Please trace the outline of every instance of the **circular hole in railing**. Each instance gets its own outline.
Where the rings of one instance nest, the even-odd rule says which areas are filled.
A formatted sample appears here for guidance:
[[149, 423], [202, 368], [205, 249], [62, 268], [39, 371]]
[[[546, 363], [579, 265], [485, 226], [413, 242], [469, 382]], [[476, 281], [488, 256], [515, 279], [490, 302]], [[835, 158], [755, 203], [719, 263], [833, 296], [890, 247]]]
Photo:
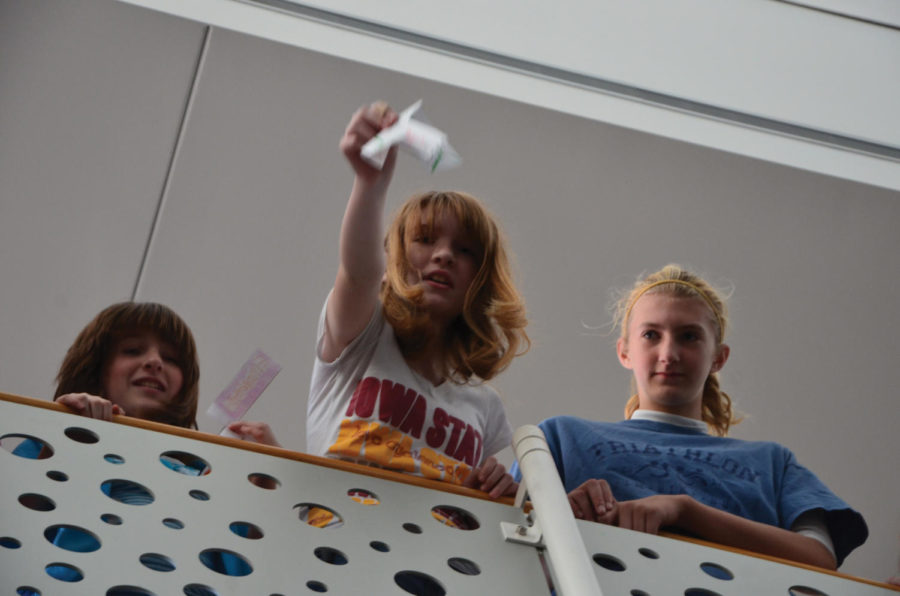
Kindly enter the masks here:
[[249, 561], [244, 557], [234, 552], [223, 549], [213, 548], [202, 551], [199, 555], [201, 562], [208, 568], [218, 573], [229, 576], [245, 576], [250, 574], [253, 570]]
[[446, 505], [440, 505], [432, 508], [431, 513], [433, 517], [444, 525], [461, 530], [475, 530], [481, 526], [474, 515], [463, 509], [457, 507]]
[[116, 454], [109, 453], [109, 454], [104, 455], [104, 459], [108, 462], [116, 465], [120, 465], [125, 463], [125, 459], [121, 456]]
[[130, 505], [146, 505], [154, 502], [154, 497], [151, 491], [142, 485], [133, 481], [121, 479], [110, 479], [101, 484], [101, 491], [113, 500]]
[[207, 492], [197, 489], [189, 491], [189, 495], [193, 498], [200, 501], [206, 501], [210, 500], [210, 496]]
[[81, 570], [71, 564], [57, 562], [55, 563], [48, 564], [45, 568], [46, 573], [51, 577], [58, 580], [68, 582], [77, 582], [82, 580], [84, 576]]
[[807, 586], [800, 585], [796, 585], [789, 588], [788, 593], [791, 596], [828, 596], [828, 594], [815, 588]]
[[422, 534], [423, 531], [421, 527], [415, 523], [407, 522], [402, 525], [403, 529], [413, 534]]
[[643, 556], [650, 559], [659, 559], [659, 554], [655, 551], [646, 547], [642, 547], [637, 550]]
[[301, 503], [294, 506], [297, 510], [300, 521], [317, 528], [337, 528], [343, 525], [343, 518], [339, 513], [332, 509], [318, 504], [310, 503]]
[[327, 588], [325, 584], [321, 582], [311, 580], [306, 583], [307, 588], [314, 592], [322, 593], [327, 592]]
[[0, 547], [11, 549], [17, 549], [21, 547], [21, 542], [17, 539], [12, 537], [4, 536], [0, 538]]
[[365, 489], [357, 488], [353, 488], [347, 491], [348, 496], [354, 501], [363, 505], [379, 505], [380, 501], [376, 494]]
[[35, 588], [30, 586], [21, 586], [17, 588], [16, 593], [17, 596], [41, 596], [41, 592]]
[[684, 596], [722, 596], [720, 593], [710, 590], [703, 588], [689, 588], [684, 591]]
[[207, 461], [200, 457], [190, 453], [181, 451], [168, 451], [161, 454], [159, 458], [162, 464], [169, 469], [179, 473], [191, 476], [202, 476], [210, 473], [211, 468]]
[[53, 448], [46, 442], [41, 439], [29, 435], [19, 434], [8, 434], [0, 436], [0, 447], [14, 455], [28, 459], [46, 459], [50, 457], [54, 454]]
[[371, 541], [369, 544], [371, 548], [377, 551], [386, 553], [390, 551], [390, 547], [385, 543], [381, 541]]
[[162, 520], [163, 525], [170, 528], [179, 530], [184, 528], [184, 524], [179, 520], [175, 518], [166, 518]]
[[91, 532], [77, 526], [65, 524], [56, 524], [45, 529], [44, 536], [51, 544], [63, 549], [74, 552], [93, 552], [99, 549], [101, 545], [99, 538]]
[[193, 583], [185, 586], [183, 590], [185, 596], [218, 596], [218, 593], [210, 587], [202, 584]]
[[734, 577], [733, 573], [728, 569], [718, 564], [710, 562], [705, 562], [700, 564], [700, 568], [708, 575], [714, 578], [722, 580], [732, 580]]
[[280, 481], [274, 477], [270, 475], [262, 473], [252, 473], [247, 476], [250, 483], [258, 487], [269, 490], [274, 490], [280, 486]]
[[474, 562], [465, 558], [459, 557], [454, 557], [449, 559], [448, 560], [448, 565], [454, 570], [465, 575], [479, 575], [481, 572], [480, 567]]
[[93, 444], [99, 442], [99, 436], [94, 431], [80, 427], [67, 427], [64, 432], [67, 437], [74, 441], [85, 444]]
[[236, 521], [229, 524], [229, 529], [238, 536], [249, 539], [260, 539], [264, 535], [261, 529], [256, 525], [249, 522]]
[[166, 572], [174, 571], [176, 567], [173, 561], [167, 556], [157, 553], [144, 553], [139, 558], [140, 562], [146, 567], [155, 571]]
[[109, 513], [101, 514], [101, 520], [110, 525], [122, 525], [123, 521], [122, 518], [117, 515]]
[[331, 547], [326, 547], [317, 547], [314, 551], [315, 556], [326, 563], [337, 565], [344, 565], [348, 563], [347, 557], [340, 551]]
[[24, 506], [32, 510], [45, 512], [54, 510], [56, 508], [56, 504], [48, 497], [35, 493], [24, 493], [18, 497], [18, 501]]
[[394, 577], [395, 583], [405, 591], [418, 596], [443, 596], [447, 593], [444, 588], [437, 580], [430, 576], [421, 572], [407, 570], [396, 573]]
[[624, 571], [626, 568], [625, 564], [619, 559], [610, 555], [601, 553], [593, 554], [593, 559], [596, 564], [608, 570], [619, 572]]
[[106, 596], [157, 596], [152, 592], [140, 587], [124, 585], [120, 585], [111, 588], [106, 592]]
[[64, 482], [68, 480], [68, 475], [63, 472], [55, 470], [51, 470], [46, 473], [46, 476], [52, 480], [59, 482]]

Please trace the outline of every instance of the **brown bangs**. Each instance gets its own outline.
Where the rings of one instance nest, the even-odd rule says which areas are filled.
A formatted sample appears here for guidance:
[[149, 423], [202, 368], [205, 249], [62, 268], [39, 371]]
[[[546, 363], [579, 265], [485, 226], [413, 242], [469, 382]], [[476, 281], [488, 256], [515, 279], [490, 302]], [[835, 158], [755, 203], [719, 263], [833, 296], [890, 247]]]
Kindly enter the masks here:
[[[109, 325], [113, 339], [117, 341], [135, 332], [148, 331], [158, 335], [160, 339], [172, 345], [178, 355], [182, 370], [190, 368], [190, 363], [196, 361], [196, 349], [192, 333], [182, 319], [168, 307], [155, 303], [124, 303], [119, 310], [112, 318]], [[188, 370], [182, 371], [188, 374]]]
[[480, 254], [479, 269], [492, 259], [496, 249], [498, 231], [493, 227], [491, 219], [474, 197], [458, 191], [427, 192], [409, 203], [402, 214], [403, 220], [403, 234], [404, 244], [408, 246], [420, 231], [433, 232], [435, 220], [446, 214], [454, 217], [459, 224], [464, 236], [475, 244]]

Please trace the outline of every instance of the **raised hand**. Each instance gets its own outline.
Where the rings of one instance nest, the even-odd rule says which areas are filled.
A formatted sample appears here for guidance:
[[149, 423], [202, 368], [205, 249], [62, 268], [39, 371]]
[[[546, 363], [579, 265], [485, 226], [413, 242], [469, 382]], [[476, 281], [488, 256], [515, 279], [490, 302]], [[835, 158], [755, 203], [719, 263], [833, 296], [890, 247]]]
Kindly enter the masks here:
[[391, 149], [382, 169], [377, 169], [364, 160], [360, 154], [361, 148], [379, 132], [395, 123], [398, 117], [397, 113], [382, 101], [376, 101], [371, 104], [360, 107], [352, 116], [340, 141], [340, 149], [349, 162], [359, 180], [369, 185], [373, 185], [380, 182], [386, 186], [393, 172], [397, 151], [396, 147]]

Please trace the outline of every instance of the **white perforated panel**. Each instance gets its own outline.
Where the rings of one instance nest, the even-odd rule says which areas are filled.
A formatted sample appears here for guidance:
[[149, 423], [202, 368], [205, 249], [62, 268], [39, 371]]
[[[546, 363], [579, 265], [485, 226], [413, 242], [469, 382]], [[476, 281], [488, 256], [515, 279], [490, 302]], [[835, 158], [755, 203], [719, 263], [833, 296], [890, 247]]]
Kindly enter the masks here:
[[[522, 522], [522, 513], [513, 507], [356, 474], [188, 438], [84, 418], [60, 412], [0, 401], [0, 454], [2, 519], [0, 526], [0, 595], [14, 594], [28, 586], [45, 595], [155, 594], [161, 596], [185, 594], [251, 595], [336, 594], [408, 594], [395, 582], [397, 573], [411, 572], [428, 575], [436, 583], [422, 594], [547, 594], [544, 577], [534, 548], [504, 542], [499, 527], [500, 521]], [[54, 545], [44, 534], [58, 524], [89, 531], [100, 543], [94, 552], [74, 552]], [[253, 569], [245, 576], [228, 576], [204, 566], [199, 556], [206, 549], [220, 549], [241, 555]], [[152, 493], [153, 503], [138, 506], [115, 501], [100, 489], [108, 480], [123, 480], [140, 484]], [[167, 468], [160, 460], [160, 454], [172, 451], [188, 453], [209, 462], [209, 474], [190, 477]], [[296, 505], [305, 503], [325, 505], [342, 516], [343, 525], [319, 529], [302, 522]], [[432, 506], [451, 505], [472, 513], [481, 527], [466, 531], [443, 525], [431, 515]], [[8, 451], [18, 443], [15, 434], [36, 437], [53, 447], [53, 456], [43, 459], [23, 458]], [[64, 582], [49, 575], [46, 566], [57, 563], [75, 566], [84, 578], [76, 582]], [[247, 522], [260, 530], [262, 538], [244, 538], [229, 530], [232, 522]], [[276, 489], [264, 489], [247, 480], [250, 474], [265, 474], [280, 481]], [[378, 505], [360, 504], [347, 493], [358, 488], [377, 496]], [[65, 434], [72, 426], [87, 430], [79, 435], [95, 435], [98, 441], [84, 444]], [[159, 566], [174, 568], [168, 571], [150, 569], [140, 561], [146, 555]], [[164, 519], [177, 519], [185, 526], [178, 530], [163, 524]], [[104, 522], [101, 517], [111, 514], [122, 520], [118, 526]], [[346, 558], [346, 564], [330, 563], [316, 556], [317, 548], [325, 559]], [[203, 491], [209, 500], [194, 499], [191, 491]], [[421, 533], [405, 530], [404, 524], [415, 524]]]
[[[266, 596], [325, 593], [340, 594], [439, 594], [545, 596], [548, 592], [538, 555], [534, 547], [503, 540], [500, 522], [526, 523], [522, 511], [510, 506], [353, 473], [210, 442], [197, 433], [188, 438], [86, 418], [0, 399], [0, 505], [0, 594], [155, 596]], [[577, 525], [604, 596], [714, 596], [718, 595], [869, 596], [898, 594], [889, 588], [677, 540], [579, 521]], [[461, 509], [477, 521], [478, 528], [464, 531], [439, 522], [432, 514], [433, 507]], [[323, 528], [310, 525], [301, 519], [302, 505], [323, 505], [340, 516], [342, 522]], [[204, 460], [210, 472], [197, 476], [180, 473], [163, 464], [161, 456], [169, 462]], [[228, 568], [202, 562], [208, 552], [241, 557]], [[35, 459], [16, 454], [34, 446], [21, 438], [29, 436], [51, 447]], [[145, 504], [133, 504], [110, 498], [121, 490], [132, 500], [143, 486]], [[82, 577], [77, 582], [57, 579], [59, 565]], [[250, 477], [268, 479], [268, 483], [250, 482]]]
[[899, 593], [886, 588], [860, 582], [844, 577], [819, 572], [679, 540], [625, 530], [620, 528], [582, 521], [577, 521], [587, 552], [596, 563], [595, 571], [604, 595], [656, 596], [663, 595], [707, 596], [743, 595], [750, 596], [895, 596]]

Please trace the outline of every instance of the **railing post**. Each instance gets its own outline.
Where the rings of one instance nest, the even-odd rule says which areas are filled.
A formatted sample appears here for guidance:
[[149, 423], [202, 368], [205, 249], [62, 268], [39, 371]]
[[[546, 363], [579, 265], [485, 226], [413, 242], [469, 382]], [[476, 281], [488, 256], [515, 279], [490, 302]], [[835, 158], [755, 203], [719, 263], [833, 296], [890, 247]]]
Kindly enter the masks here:
[[526, 425], [517, 429], [513, 436], [513, 447], [533, 509], [532, 514], [539, 524], [559, 596], [603, 596], [590, 557], [586, 550], [543, 432], [536, 425]]

